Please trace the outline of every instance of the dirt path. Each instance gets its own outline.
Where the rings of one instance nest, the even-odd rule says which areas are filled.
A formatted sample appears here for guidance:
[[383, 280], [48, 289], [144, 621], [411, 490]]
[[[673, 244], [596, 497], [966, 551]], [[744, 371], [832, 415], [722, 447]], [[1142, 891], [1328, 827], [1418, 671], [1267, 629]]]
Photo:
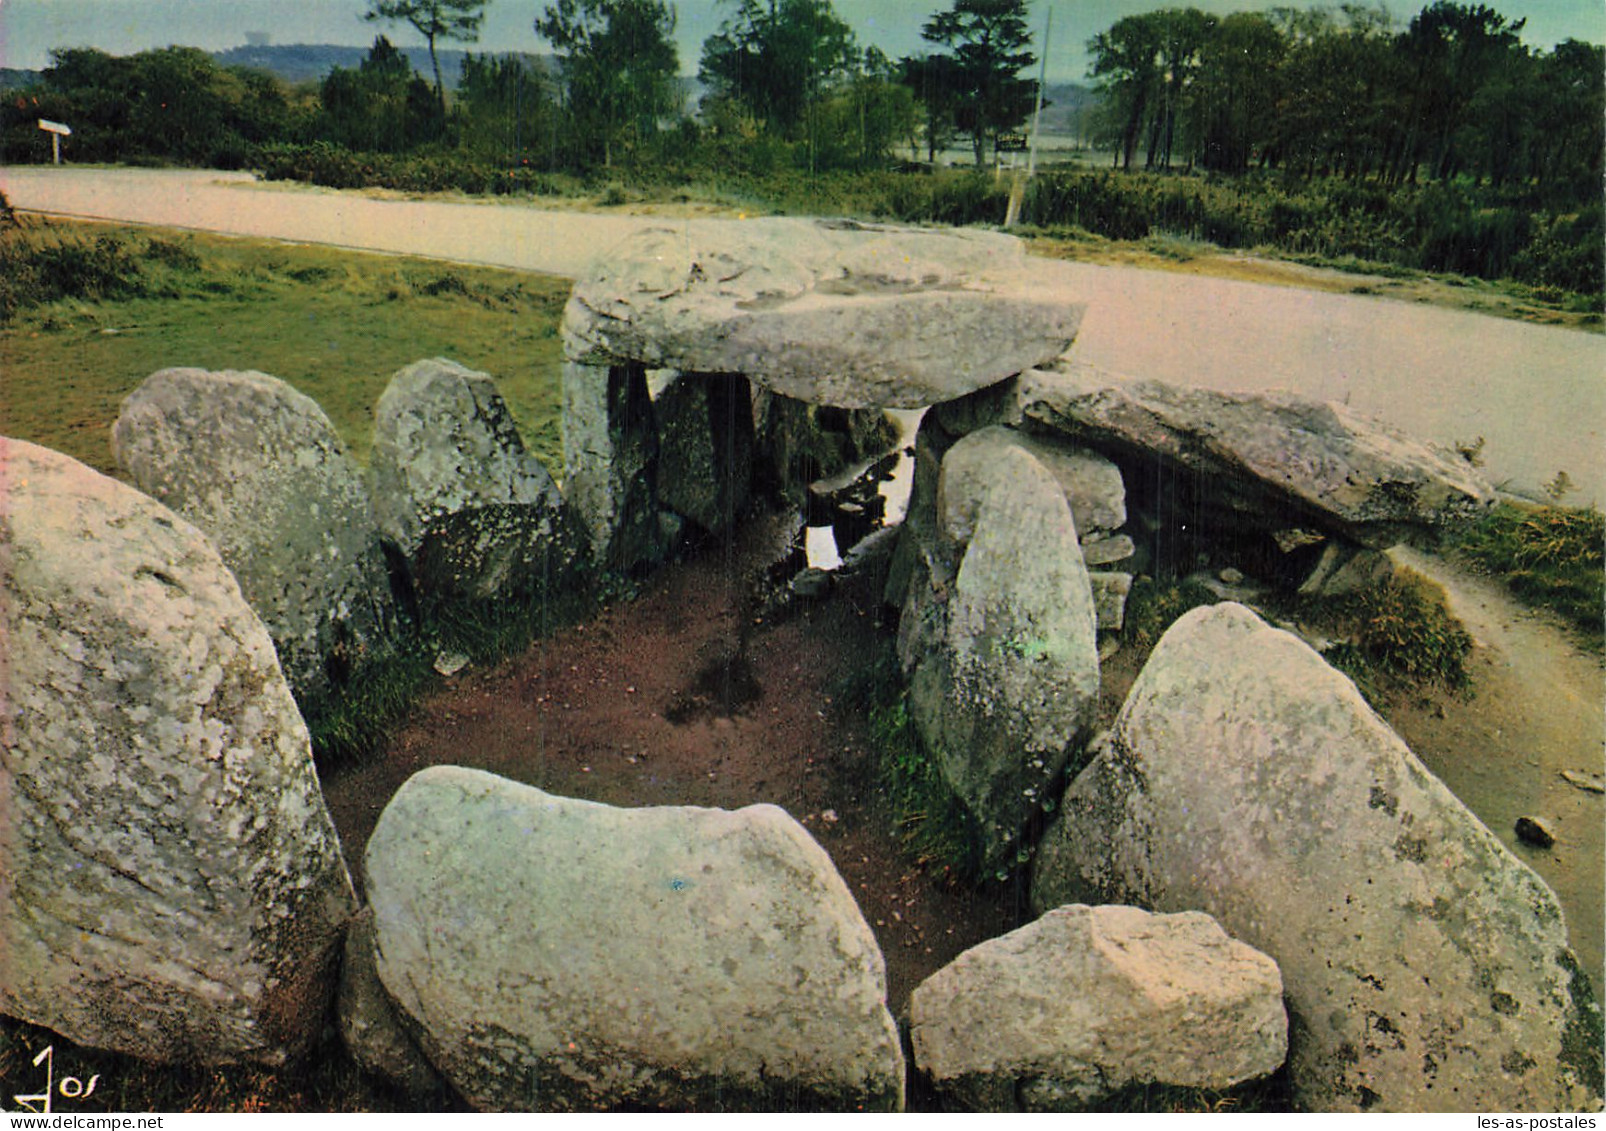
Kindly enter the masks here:
[[[1089, 304], [1074, 356], [1115, 372], [1231, 391], [1282, 389], [1345, 403], [1420, 438], [1448, 445], [1485, 438], [1484, 456], [1491, 479], [1532, 497], [1561, 470], [1582, 489], [1568, 502], [1606, 504], [1606, 335], [1535, 325], [1372, 296], [1338, 294], [1112, 265], [1031, 258], [1021, 288], [1055, 300]], [[253, 183], [248, 175], [185, 170], [46, 168], [0, 168], [0, 186], [16, 207], [60, 214], [336, 245], [575, 276], [627, 235], [643, 226], [672, 224], [691, 231], [741, 220], [550, 210], [533, 203], [400, 200], [359, 193]]]
[[[1532, 866], [1561, 898], [1575, 949], [1599, 988], [1606, 985], [1606, 917], [1606, 797], [1568, 782], [1562, 772], [1599, 781], [1606, 767], [1606, 677], [1600, 659], [1581, 652], [1565, 632], [1548, 619], [1519, 606], [1495, 584], [1439, 558], [1400, 546], [1390, 552], [1396, 561], [1444, 586], [1450, 609], [1476, 641], [1470, 667], [1475, 695], [1467, 702], [1450, 704], [1444, 709], [1407, 702], [1391, 711], [1391, 722], [1418, 756], [1517, 856]], [[1543, 817], [1556, 833], [1558, 842], [1549, 850], [1518, 842], [1513, 829], [1519, 816]]]

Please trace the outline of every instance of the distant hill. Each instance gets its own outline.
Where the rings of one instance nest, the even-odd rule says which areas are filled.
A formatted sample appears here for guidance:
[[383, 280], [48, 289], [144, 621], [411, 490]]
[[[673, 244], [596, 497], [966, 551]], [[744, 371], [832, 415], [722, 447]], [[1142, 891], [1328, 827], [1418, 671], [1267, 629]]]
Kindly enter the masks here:
[[25, 89], [37, 84], [41, 78], [41, 72], [34, 70], [7, 68], [0, 67], [0, 89]]
[[[325, 44], [297, 44], [292, 45], [247, 45], [213, 53], [213, 57], [223, 65], [248, 67], [266, 71], [290, 83], [320, 80], [336, 67], [358, 68], [370, 48]], [[460, 77], [463, 59], [468, 54], [481, 54], [455, 49], [438, 51], [443, 81], [448, 88], [455, 87]], [[397, 49], [422, 76], [433, 79], [427, 47], [397, 45]], [[551, 69], [551, 57], [523, 54], [522, 58], [536, 67]], [[505, 53], [487, 52], [493, 56]]]
[[1049, 82], [1045, 87], [1045, 105], [1042, 121], [1043, 131], [1051, 133], [1076, 134], [1083, 132], [1083, 124], [1089, 112], [1098, 106], [1100, 99], [1098, 93], [1092, 88], [1079, 84]]

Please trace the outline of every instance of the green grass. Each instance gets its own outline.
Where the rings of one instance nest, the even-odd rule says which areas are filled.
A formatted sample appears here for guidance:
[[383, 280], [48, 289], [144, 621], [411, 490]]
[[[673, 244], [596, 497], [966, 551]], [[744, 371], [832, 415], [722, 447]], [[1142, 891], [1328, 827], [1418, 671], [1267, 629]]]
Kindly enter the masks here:
[[[258, 370], [279, 377], [318, 402], [359, 464], [367, 462], [375, 403], [396, 370], [420, 358], [444, 355], [495, 377], [528, 446], [555, 473], [561, 472], [561, 348], [557, 332], [569, 282], [544, 276], [301, 246], [69, 223], [31, 221], [0, 235], [0, 371], [0, 432], [63, 452], [107, 474], [115, 474], [109, 434], [122, 400], [149, 374], [171, 366]], [[321, 766], [359, 758], [377, 748], [434, 679], [433, 660], [442, 651], [460, 651], [481, 662], [506, 656], [538, 635], [555, 616], [548, 601], [508, 602], [493, 610], [460, 606], [428, 608], [413, 632], [397, 638], [393, 654], [365, 669], [338, 697], [302, 705]]]
[[114, 472], [108, 432], [123, 399], [148, 375], [163, 368], [254, 369], [281, 378], [319, 403], [358, 462], [367, 463], [374, 404], [396, 370], [423, 357], [445, 356], [495, 377], [528, 446], [554, 472], [561, 470], [561, 346], [557, 331], [570, 286], [566, 279], [313, 247], [61, 222], [28, 221], [23, 229], [0, 234], [0, 265], [16, 279], [23, 261], [69, 261], [57, 276], [89, 275], [78, 295], [29, 283], [40, 302], [16, 302], [0, 325], [0, 432], [64, 452], [105, 473]]
[[921, 746], [916, 727], [909, 713], [895, 649], [890, 640], [883, 640], [877, 653], [833, 683], [830, 700], [838, 710], [867, 718], [872, 759], [871, 780], [903, 853], [917, 865], [931, 868], [952, 879], [969, 883], [980, 879], [978, 844], [971, 817]]
[[1323, 653], [1328, 662], [1350, 677], [1374, 706], [1396, 690], [1436, 687], [1455, 692], [1468, 692], [1471, 678], [1464, 664], [1473, 640], [1448, 609], [1442, 588], [1412, 571], [1403, 568], [1383, 584], [1340, 596], [1304, 601], [1298, 605], [1298, 616], [1307, 623], [1348, 637]]
[[1452, 534], [1449, 548], [1458, 556], [1503, 581], [1515, 596], [1528, 604], [1554, 611], [1577, 630], [1594, 650], [1602, 649], [1606, 615], [1606, 518], [1596, 509], [1504, 503]]

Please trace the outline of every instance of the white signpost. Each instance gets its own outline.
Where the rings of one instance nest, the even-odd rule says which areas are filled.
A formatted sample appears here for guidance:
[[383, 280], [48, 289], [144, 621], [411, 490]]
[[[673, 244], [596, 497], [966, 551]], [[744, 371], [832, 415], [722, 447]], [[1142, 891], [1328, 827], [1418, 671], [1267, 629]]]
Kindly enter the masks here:
[[60, 144], [62, 136], [71, 136], [72, 130], [67, 125], [43, 119], [38, 119], [38, 126], [41, 130], [52, 134], [53, 163], [57, 165], [61, 164], [60, 151]]

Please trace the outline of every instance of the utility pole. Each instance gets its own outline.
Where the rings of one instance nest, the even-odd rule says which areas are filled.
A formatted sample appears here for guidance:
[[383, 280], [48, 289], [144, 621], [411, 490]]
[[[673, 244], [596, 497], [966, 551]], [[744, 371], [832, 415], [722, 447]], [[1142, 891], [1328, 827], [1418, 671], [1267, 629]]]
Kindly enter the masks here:
[[1012, 227], [1018, 222], [1027, 185], [1035, 173], [1038, 140], [1046, 79], [1046, 68], [1051, 34], [1053, 8], [1050, 2], [1047, 12], [1040, 62], [1040, 76], [1037, 90], [1029, 148], [1027, 167], [1024, 177], [1017, 173], [1012, 188], [1006, 212], [1005, 227]]

